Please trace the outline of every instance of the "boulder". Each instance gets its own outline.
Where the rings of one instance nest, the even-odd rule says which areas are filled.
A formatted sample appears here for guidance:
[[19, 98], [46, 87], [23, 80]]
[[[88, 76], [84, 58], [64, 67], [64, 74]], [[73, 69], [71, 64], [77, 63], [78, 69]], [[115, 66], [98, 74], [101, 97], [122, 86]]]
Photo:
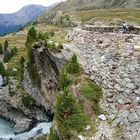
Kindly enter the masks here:
[[134, 112], [132, 113], [128, 116], [128, 118], [129, 122], [134, 123], [140, 121], [140, 119], [138, 115], [136, 115], [138, 114]]
[[32, 120], [28, 119], [24, 119], [16, 121], [17, 122], [14, 126], [14, 133], [17, 134], [21, 133], [22, 132], [28, 131], [32, 123]]

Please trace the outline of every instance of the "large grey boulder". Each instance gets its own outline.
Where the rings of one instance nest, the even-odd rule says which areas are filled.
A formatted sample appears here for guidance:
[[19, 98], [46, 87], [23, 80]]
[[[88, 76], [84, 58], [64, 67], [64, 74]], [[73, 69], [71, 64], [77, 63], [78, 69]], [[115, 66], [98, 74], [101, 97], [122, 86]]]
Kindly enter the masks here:
[[140, 119], [138, 115], [136, 114], [138, 113], [133, 112], [135, 113], [131, 113], [128, 117], [129, 122], [133, 123], [138, 122], [140, 121]]
[[29, 130], [30, 126], [31, 128], [32, 120], [30, 119], [23, 119], [15, 121], [17, 122], [14, 126], [14, 133], [16, 134], [24, 132], [28, 130]]

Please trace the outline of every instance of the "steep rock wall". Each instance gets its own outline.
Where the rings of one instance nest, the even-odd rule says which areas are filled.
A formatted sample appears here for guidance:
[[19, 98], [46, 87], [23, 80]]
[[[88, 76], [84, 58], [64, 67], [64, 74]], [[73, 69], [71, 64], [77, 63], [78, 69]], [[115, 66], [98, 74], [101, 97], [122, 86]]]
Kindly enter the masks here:
[[34, 64], [36, 67], [36, 69], [40, 77], [41, 83], [41, 87], [39, 88], [36, 86], [32, 84], [27, 67], [24, 70], [24, 78], [22, 82], [23, 87], [25, 91], [35, 98], [35, 99], [40, 105], [44, 106], [48, 114], [54, 113], [53, 112], [53, 111], [57, 94], [58, 82], [59, 71], [60, 71], [66, 61], [64, 57], [61, 53], [57, 54], [50, 53], [48, 49], [47, 48], [43, 48], [43, 44], [41, 47], [36, 49], [34, 47], [32, 53], [33, 51]]
[[27, 131], [38, 121], [46, 121], [47, 119], [47, 117], [45, 113], [43, 108], [36, 104], [32, 109], [25, 107], [25, 106], [22, 101], [23, 95], [24, 94], [22, 90], [19, 90], [19, 89], [14, 92], [16, 92], [15, 95], [11, 96], [9, 95], [9, 91], [8, 87], [3, 87], [0, 91], [0, 116], [12, 122], [13, 123], [14, 131], [15, 133], [19, 133]]

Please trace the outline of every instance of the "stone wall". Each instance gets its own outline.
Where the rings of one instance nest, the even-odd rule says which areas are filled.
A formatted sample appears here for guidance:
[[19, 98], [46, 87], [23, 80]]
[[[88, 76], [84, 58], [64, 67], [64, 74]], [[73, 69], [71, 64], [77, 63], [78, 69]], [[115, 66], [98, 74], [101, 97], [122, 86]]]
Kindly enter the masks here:
[[[114, 33], [112, 32], [120, 33], [118, 32], [123, 32], [123, 27], [121, 26], [97, 26], [85, 25], [81, 27], [83, 31], [84, 30], [96, 32], [102, 32], [100, 33], [105, 32], [110, 32]], [[140, 34], [140, 27], [133, 27], [135, 28], [131, 30], [127, 33], [132, 34]]]
[[[111, 33], [103, 33], [83, 30], [79, 29], [74, 29], [68, 36], [73, 43], [70, 48], [72, 52], [76, 52], [78, 55], [79, 61], [85, 71], [90, 77], [98, 85], [102, 88], [104, 94], [103, 107], [104, 111], [108, 112], [108, 119], [112, 121], [112, 128], [120, 130], [116, 134], [117, 140], [123, 139], [128, 140], [138, 140], [140, 137], [140, 78], [140, 65], [138, 64], [137, 57], [140, 53], [139, 51], [134, 51], [134, 45], [138, 45], [140, 36], [138, 35], [134, 35]], [[120, 136], [119, 133], [123, 133]]]

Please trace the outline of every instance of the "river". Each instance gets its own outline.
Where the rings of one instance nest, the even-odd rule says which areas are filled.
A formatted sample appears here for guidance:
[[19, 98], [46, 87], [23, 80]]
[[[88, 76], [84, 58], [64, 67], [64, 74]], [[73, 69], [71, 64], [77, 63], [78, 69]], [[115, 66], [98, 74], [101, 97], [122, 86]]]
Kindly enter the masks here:
[[28, 132], [23, 133], [16, 135], [14, 135], [14, 129], [12, 128], [12, 124], [10, 122], [0, 118], [0, 138], [3, 138], [3, 140], [9, 140], [7, 139], [12, 138], [12, 140], [27, 140], [31, 138], [35, 137], [41, 133], [42, 134], [48, 134], [50, 130], [51, 126], [52, 128], [52, 124], [51, 122], [49, 123], [44, 122], [36, 124], [38, 125], [36, 126]]
[[0, 118], [0, 138], [6, 135], [8, 137], [9, 135], [9, 137], [14, 134], [14, 129], [13, 131], [12, 124], [10, 122]]

